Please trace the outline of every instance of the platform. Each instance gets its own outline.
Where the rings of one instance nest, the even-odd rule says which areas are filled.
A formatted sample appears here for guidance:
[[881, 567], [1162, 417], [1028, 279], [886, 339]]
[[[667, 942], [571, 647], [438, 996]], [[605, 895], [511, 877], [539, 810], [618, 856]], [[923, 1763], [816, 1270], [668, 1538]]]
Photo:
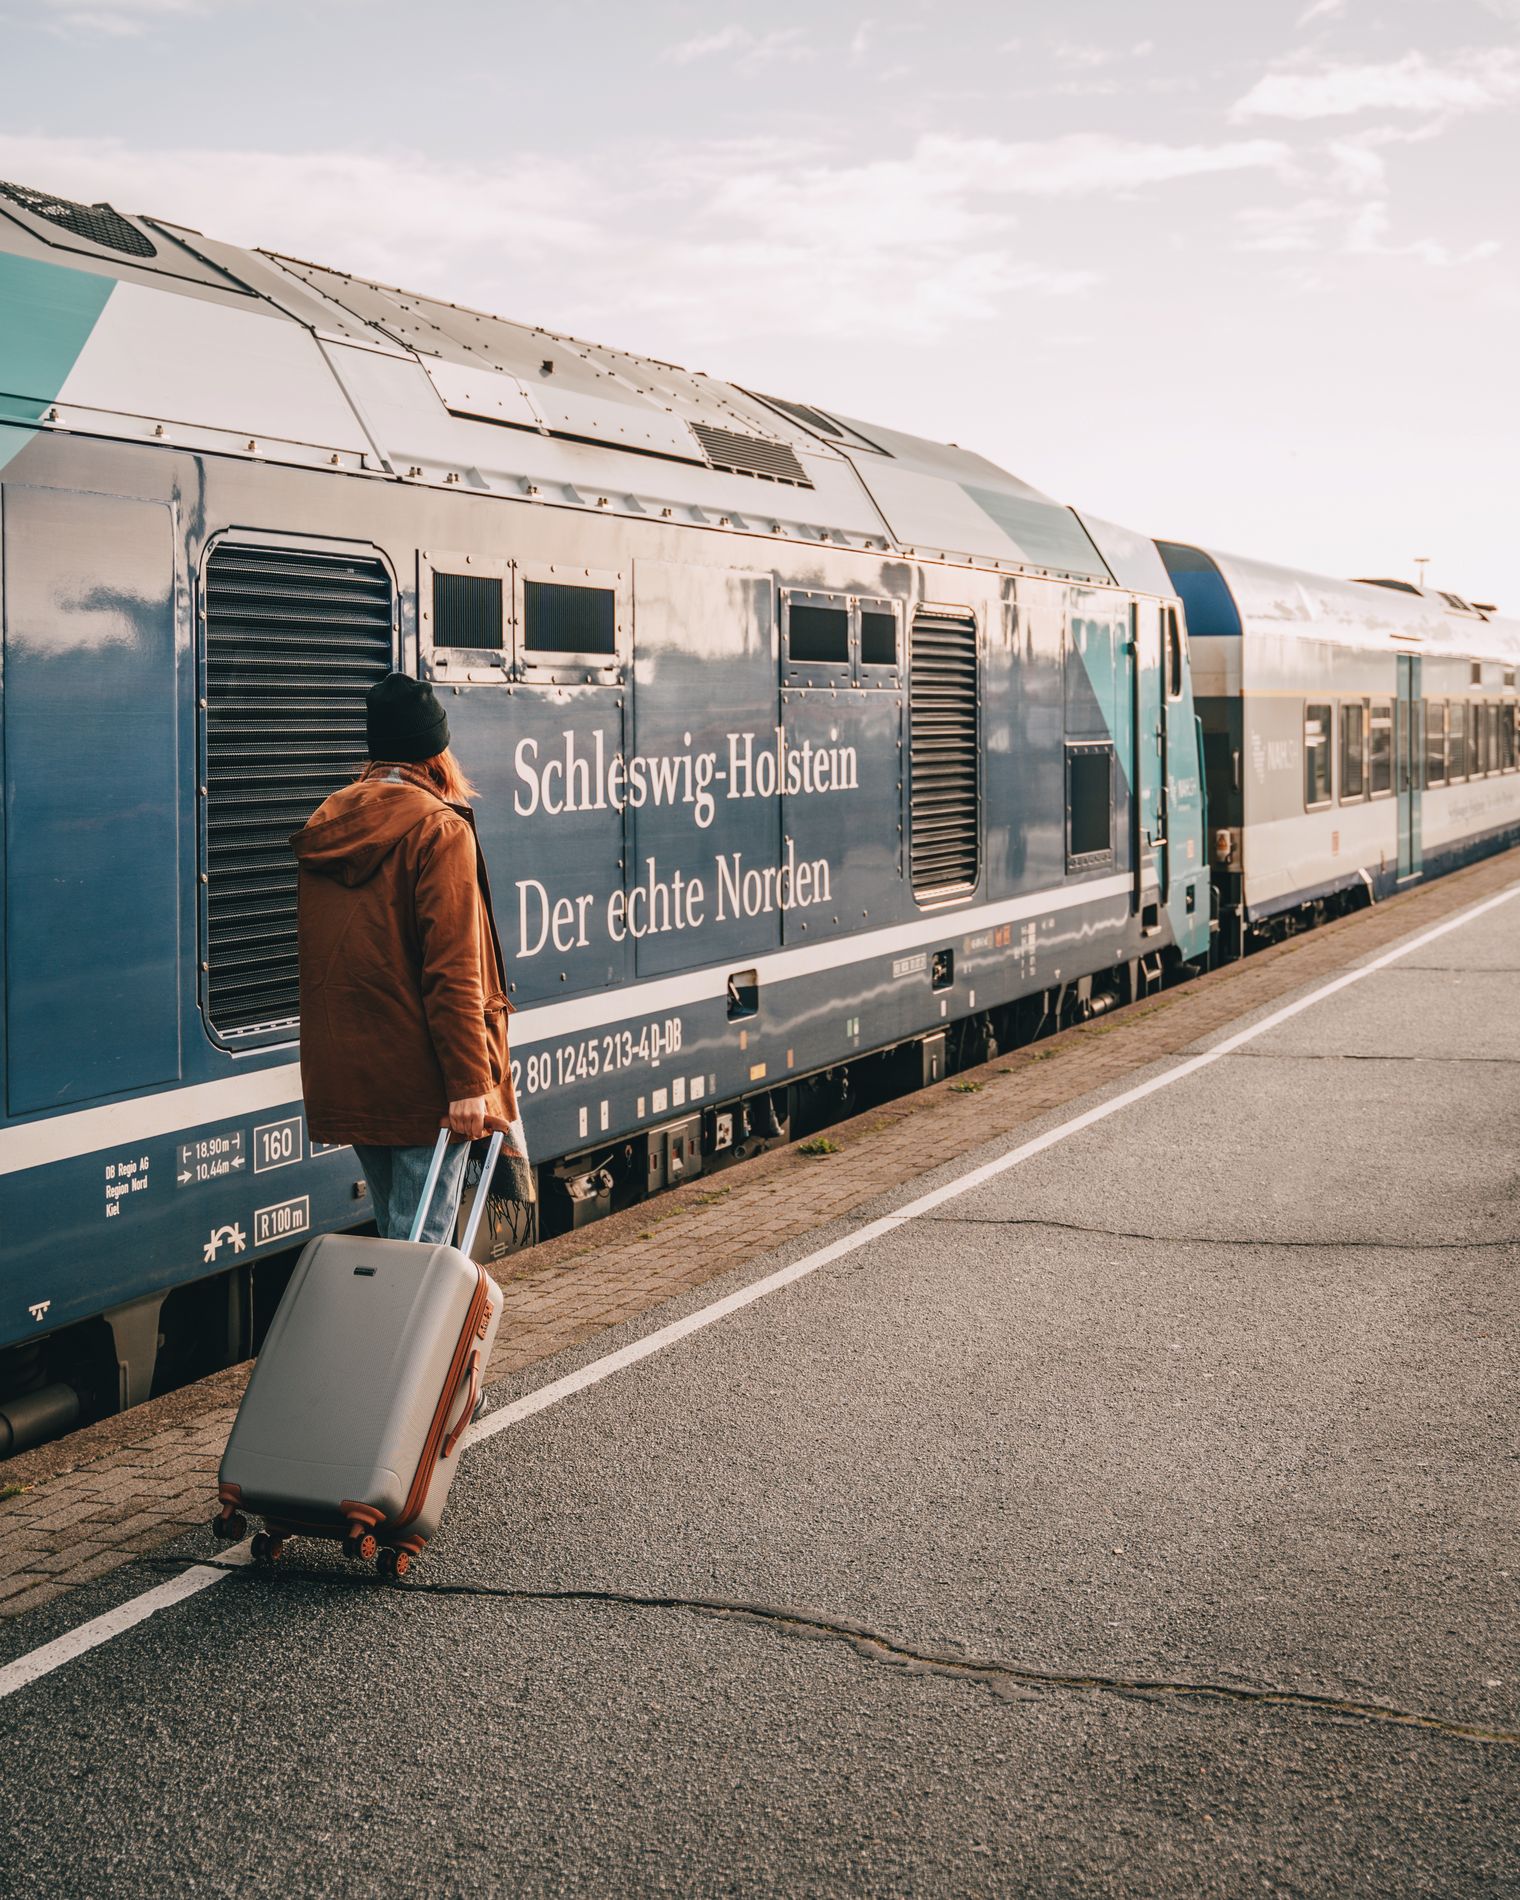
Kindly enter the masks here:
[[381, 1868], [396, 1892], [738, 1891], [1497, 1892], [1520, 1886], [1520, 1665], [1513, 1290], [1520, 1238], [1520, 863], [1512, 853], [842, 1126], [828, 1155], [782, 1151], [538, 1250], [511, 1282], [492, 1390], [439, 1540], [405, 1587], [390, 1590], [297, 1543], [280, 1574], [217, 1566], [204, 1527], [238, 1371], [0, 1466], [0, 1580], [0, 1726], [10, 1761], [0, 1857], [38, 1889], [157, 1893], [170, 1866], [215, 1893], [358, 1890]]

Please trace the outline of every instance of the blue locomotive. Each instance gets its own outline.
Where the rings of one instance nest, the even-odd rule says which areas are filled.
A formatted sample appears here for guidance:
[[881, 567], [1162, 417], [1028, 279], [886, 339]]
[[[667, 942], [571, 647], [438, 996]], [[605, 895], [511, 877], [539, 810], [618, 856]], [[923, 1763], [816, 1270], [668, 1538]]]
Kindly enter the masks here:
[[[1195, 699], [1186, 623], [1204, 610], [1188, 555], [1062, 506], [972, 454], [157, 221], [0, 184], [0, 601], [3, 605], [3, 1013], [0, 1017], [0, 1451], [249, 1351], [293, 1244], [366, 1218], [353, 1154], [312, 1147], [300, 1105], [291, 831], [363, 761], [364, 692], [393, 665], [421, 673], [446, 695], [455, 746], [476, 783], [514, 997], [513, 1055], [549, 1223], [563, 1227], [817, 1123], [862, 1091], [931, 1079], [1020, 1038], [1134, 997], [1210, 957], [1217, 876], [1249, 876], [1238, 714]], [[1506, 630], [1475, 615], [1487, 667]], [[1514, 830], [1492, 812], [1474, 838], [1491, 848]], [[1211, 644], [1253, 635], [1208, 623]], [[1255, 895], [1220, 885], [1243, 916]]]

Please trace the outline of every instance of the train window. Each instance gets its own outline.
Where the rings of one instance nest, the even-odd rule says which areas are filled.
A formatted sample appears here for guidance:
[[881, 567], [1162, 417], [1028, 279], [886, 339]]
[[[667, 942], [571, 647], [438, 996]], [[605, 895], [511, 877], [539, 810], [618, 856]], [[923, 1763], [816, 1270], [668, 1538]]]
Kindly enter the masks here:
[[1468, 768], [1466, 738], [1466, 711], [1462, 702], [1449, 702], [1447, 706], [1448, 777], [1451, 781], [1466, 778]]
[[1514, 771], [1520, 768], [1520, 706], [1509, 704], [1505, 709], [1506, 722], [1502, 729], [1505, 735], [1506, 759], [1505, 770]]
[[1504, 762], [1501, 748], [1501, 731], [1500, 716], [1503, 709], [1497, 702], [1490, 702], [1486, 708], [1486, 722], [1488, 730], [1488, 768], [1492, 773], [1504, 770]]
[[1393, 788], [1393, 722], [1391, 701], [1373, 701], [1370, 708], [1368, 753], [1370, 793], [1373, 798], [1389, 795]]
[[452, 573], [433, 571], [433, 607], [432, 638], [434, 646], [499, 650], [504, 647], [503, 580], [498, 576]]
[[849, 659], [849, 612], [843, 607], [806, 604], [794, 601], [789, 604], [787, 645], [788, 657], [795, 662], [832, 664], [847, 664]]
[[1475, 778], [1483, 775], [1487, 769], [1483, 707], [1474, 701], [1467, 706], [1468, 732], [1468, 743], [1467, 748], [1469, 777]]
[[1165, 608], [1163, 614], [1166, 661], [1167, 695], [1170, 699], [1181, 698], [1184, 675], [1183, 641], [1177, 613], [1174, 608]]
[[862, 607], [860, 614], [860, 656], [862, 665], [893, 666], [897, 665], [897, 618], [892, 611], [880, 608]]
[[1084, 871], [1110, 866], [1113, 861], [1113, 747], [1107, 744], [1079, 743], [1067, 746], [1067, 871]]
[[1331, 739], [1333, 720], [1333, 709], [1329, 704], [1311, 703], [1306, 706], [1304, 724], [1305, 793], [1306, 806], [1312, 808], [1328, 804], [1332, 797], [1332, 758]]
[[524, 580], [523, 587], [524, 648], [528, 653], [616, 655], [616, 594], [609, 588]]
[[1433, 787], [1446, 782], [1446, 705], [1444, 701], [1427, 700], [1424, 705], [1425, 751], [1425, 783], [1427, 787]]
[[1342, 703], [1340, 711], [1341, 760], [1340, 765], [1340, 797], [1342, 803], [1362, 800], [1366, 795], [1366, 706], [1360, 701]]

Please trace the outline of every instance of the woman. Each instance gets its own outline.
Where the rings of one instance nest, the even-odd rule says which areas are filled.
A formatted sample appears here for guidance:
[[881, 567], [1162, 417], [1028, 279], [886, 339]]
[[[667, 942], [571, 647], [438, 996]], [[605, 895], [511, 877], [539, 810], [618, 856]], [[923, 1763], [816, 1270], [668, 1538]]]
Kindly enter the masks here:
[[508, 1050], [505, 970], [470, 805], [473, 789], [450, 750], [446, 712], [427, 683], [393, 672], [369, 691], [366, 702], [368, 764], [358, 780], [329, 797], [290, 841], [299, 862], [298, 913], [302, 1080], [311, 1142], [353, 1145], [369, 1186], [378, 1232], [389, 1239], [408, 1237], [441, 1124], [454, 1131], [421, 1239], [440, 1242], [453, 1233], [470, 1141], [497, 1127], [509, 1133], [517, 1117]]

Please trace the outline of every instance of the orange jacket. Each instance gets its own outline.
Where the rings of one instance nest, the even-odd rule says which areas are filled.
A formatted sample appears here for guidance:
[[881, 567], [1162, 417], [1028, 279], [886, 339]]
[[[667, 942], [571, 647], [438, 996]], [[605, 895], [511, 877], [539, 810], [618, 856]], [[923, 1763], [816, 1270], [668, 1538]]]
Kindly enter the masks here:
[[299, 862], [298, 917], [302, 1077], [310, 1139], [317, 1142], [431, 1146], [453, 1100], [485, 1096], [488, 1126], [508, 1128], [517, 1114], [508, 1054], [506, 985], [485, 870], [469, 810], [445, 803], [419, 771], [383, 765], [328, 798], [290, 842]]

